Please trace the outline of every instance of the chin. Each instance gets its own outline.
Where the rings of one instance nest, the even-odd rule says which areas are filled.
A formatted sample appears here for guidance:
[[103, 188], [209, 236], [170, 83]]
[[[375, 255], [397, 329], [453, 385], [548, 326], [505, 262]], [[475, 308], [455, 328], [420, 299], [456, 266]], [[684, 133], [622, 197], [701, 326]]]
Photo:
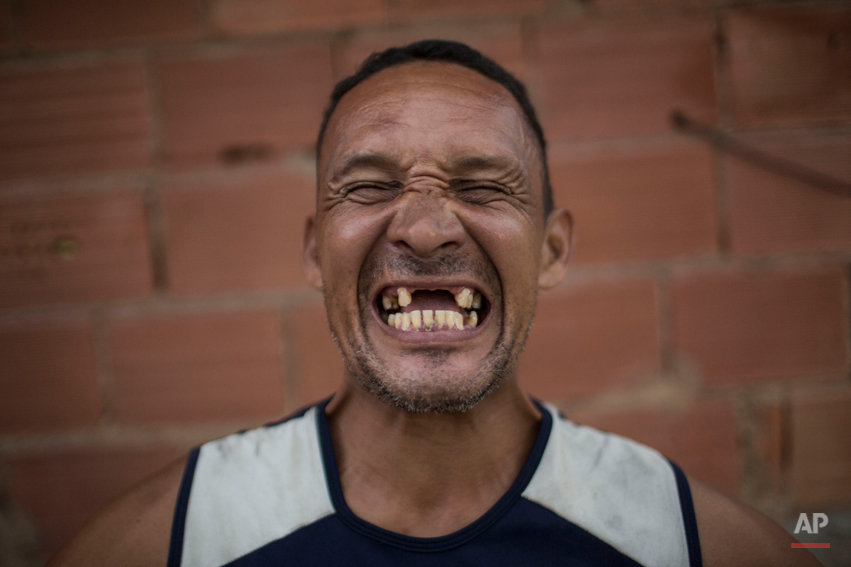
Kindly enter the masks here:
[[[424, 363], [431, 365], [431, 369], [414, 369], [411, 364], [399, 371], [395, 371], [368, 356], [360, 355], [350, 369], [358, 381], [368, 392], [389, 405], [410, 413], [459, 413], [469, 411], [499, 387], [513, 366], [503, 353], [492, 353], [487, 363], [480, 364], [475, 372], [465, 372], [460, 369], [453, 369], [449, 357], [437, 355]], [[404, 358], [400, 363], [405, 366]]]

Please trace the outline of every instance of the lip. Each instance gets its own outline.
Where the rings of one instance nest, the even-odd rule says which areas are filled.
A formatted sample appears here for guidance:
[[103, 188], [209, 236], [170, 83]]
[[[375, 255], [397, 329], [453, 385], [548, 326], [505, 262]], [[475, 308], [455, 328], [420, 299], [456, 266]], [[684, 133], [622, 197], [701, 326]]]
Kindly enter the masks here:
[[[450, 282], [437, 279], [419, 279], [415, 280], [401, 279], [377, 283], [371, 295], [371, 310], [375, 322], [385, 333], [402, 342], [451, 346], [480, 336], [485, 330], [492, 318], [493, 310], [493, 302], [489, 291], [478, 282], [454, 279]], [[465, 287], [480, 293], [490, 306], [485, 317], [477, 325], [475, 329], [428, 331], [404, 331], [390, 326], [382, 320], [377, 307], [378, 296], [384, 289], [402, 287], [413, 290], [446, 290], [454, 295], [461, 292]]]

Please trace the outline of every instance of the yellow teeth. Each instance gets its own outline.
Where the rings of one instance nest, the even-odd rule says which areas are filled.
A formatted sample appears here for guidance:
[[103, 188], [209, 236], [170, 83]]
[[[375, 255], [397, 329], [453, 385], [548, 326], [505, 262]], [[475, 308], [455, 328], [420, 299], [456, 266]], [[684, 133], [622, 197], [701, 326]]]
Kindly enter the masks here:
[[474, 329], [478, 323], [478, 315], [474, 312], [467, 318], [461, 313], [449, 310], [426, 310], [422, 311], [416, 310], [409, 313], [403, 313], [389, 314], [387, 322], [388, 326], [407, 331], [420, 331], [453, 330], [464, 330], [467, 325]]
[[443, 328], [444, 324], [446, 320], [446, 311], [442, 310], [437, 310], [435, 313], [435, 320], [437, 328], [439, 329]]
[[474, 310], [467, 319], [466, 317], [465, 324], [469, 325], [473, 328], [476, 328], [478, 321], [478, 316], [477, 314]]
[[455, 295], [455, 300], [459, 307], [465, 308], [469, 309], [473, 303], [474, 294], [472, 290], [468, 288], [463, 288], [461, 292]]
[[[412, 293], [402, 286], [397, 289], [397, 296], [388, 296], [384, 295], [381, 299], [382, 305], [385, 310], [395, 310], [410, 305], [412, 301]], [[463, 288], [462, 291], [454, 296], [457, 305], [464, 309], [480, 309], [482, 305], [482, 296], [469, 288]], [[440, 328], [444, 323], [432, 318], [433, 323], [436, 322]], [[434, 317], [436, 317], [436, 312], [432, 312]]]
[[422, 313], [425, 330], [430, 331], [433, 327], [435, 322], [434, 319], [434, 312], [431, 310], [424, 310]]
[[454, 296], [457, 304], [460, 307], [465, 307], [466, 301], [467, 288], [464, 288], [462, 291]]
[[[388, 315], [387, 322], [388, 326], [405, 331], [462, 330], [468, 327], [472, 329], [478, 327], [478, 314], [473, 310], [466, 315], [452, 310], [413, 310], [406, 313], [392, 313]], [[412, 293], [402, 286], [396, 289], [397, 296], [382, 296], [382, 305], [385, 310], [394, 310], [410, 305], [412, 301]], [[457, 305], [463, 309], [480, 309], [482, 304], [482, 296], [469, 288], [463, 288], [455, 297]]]

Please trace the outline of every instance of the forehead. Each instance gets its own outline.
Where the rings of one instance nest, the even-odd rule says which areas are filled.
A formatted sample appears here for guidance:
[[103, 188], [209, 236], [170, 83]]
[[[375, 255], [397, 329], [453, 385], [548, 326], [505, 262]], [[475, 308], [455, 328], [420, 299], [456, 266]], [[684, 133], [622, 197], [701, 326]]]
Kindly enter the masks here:
[[384, 70], [369, 78], [344, 95], [330, 119], [320, 154], [320, 171], [326, 170], [351, 151], [391, 153], [409, 159], [429, 158], [439, 161], [458, 155], [512, 155], [519, 159], [528, 157], [531, 138], [520, 108], [513, 96], [500, 84], [462, 66], [444, 62], [413, 62]]

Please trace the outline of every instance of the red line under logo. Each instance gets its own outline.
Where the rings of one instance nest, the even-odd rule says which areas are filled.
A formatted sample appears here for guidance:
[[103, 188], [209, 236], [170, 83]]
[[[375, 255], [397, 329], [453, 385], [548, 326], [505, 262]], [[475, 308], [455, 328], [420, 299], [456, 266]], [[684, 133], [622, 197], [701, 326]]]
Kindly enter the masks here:
[[792, 543], [790, 548], [830, 548], [830, 543]]

